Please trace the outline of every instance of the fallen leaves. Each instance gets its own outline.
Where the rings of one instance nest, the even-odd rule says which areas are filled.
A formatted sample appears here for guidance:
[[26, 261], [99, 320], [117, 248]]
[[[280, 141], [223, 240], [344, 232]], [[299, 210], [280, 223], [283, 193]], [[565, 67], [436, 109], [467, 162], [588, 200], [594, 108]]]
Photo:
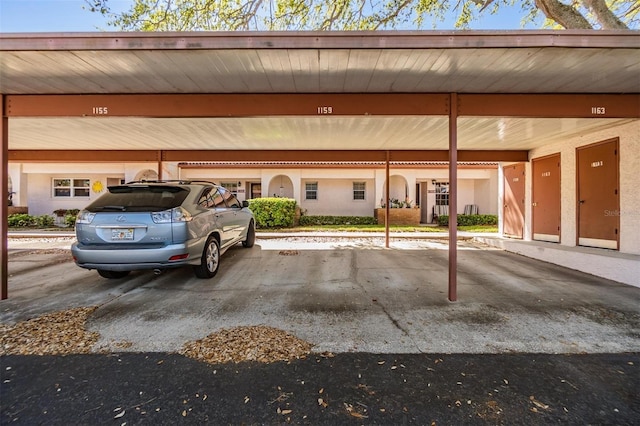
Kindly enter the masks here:
[[486, 421], [495, 422], [499, 419], [503, 412], [502, 408], [498, 404], [496, 400], [491, 400], [480, 406], [478, 410], [477, 415], [481, 418]]
[[86, 318], [98, 307], [81, 307], [43, 315], [39, 317], [20, 322], [12, 326], [0, 325], [0, 355], [61, 355], [90, 353], [93, 345], [98, 341], [99, 333], [85, 331]]
[[350, 416], [355, 417], [360, 419], [364, 419], [368, 418], [368, 415], [364, 414], [367, 412], [367, 407], [362, 404], [356, 404], [355, 406], [351, 404], [349, 404], [345, 402], [346, 403], [343, 403], [345, 409]]
[[288, 361], [306, 357], [310, 352], [313, 345], [283, 331], [275, 328], [264, 326], [242, 326], [229, 329], [222, 329], [202, 339], [185, 343], [179, 354], [212, 364], [248, 361], [255, 361], [265, 363], [270, 363], [280, 361]]
[[530, 400], [533, 405], [534, 403], [534, 407], [531, 408], [531, 411], [536, 412], [538, 412], [538, 409], [547, 410], [549, 410], [549, 405], [543, 403], [537, 400], [536, 400], [534, 396], [530, 396]]

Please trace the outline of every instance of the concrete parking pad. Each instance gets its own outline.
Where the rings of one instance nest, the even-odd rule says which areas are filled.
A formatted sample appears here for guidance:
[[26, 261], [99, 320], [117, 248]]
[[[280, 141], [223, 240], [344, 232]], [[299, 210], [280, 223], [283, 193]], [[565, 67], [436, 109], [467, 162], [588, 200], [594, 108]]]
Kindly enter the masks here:
[[199, 339], [219, 329], [245, 325], [266, 325], [282, 329], [314, 344], [314, 352], [431, 353], [615, 353], [640, 351], [640, 289], [498, 250], [469, 241], [461, 242], [458, 257], [458, 302], [447, 301], [447, 244], [441, 240], [393, 240], [388, 250], [382, 238], [329, 239], [303, 238], [258, 239], [255, 248], [234, 247], [223, 256], [219, 274], [212, 280], [197, 280], [190, 269], [172, 270], [157, 276], [149, 272], [138, 272], [119, 280], [108, 280], [75, 266], [64, 252], [67, 242], [37, 246], [51, 252], [32, 251], [33, 247], [9, 245], [9, 299], [0, 303], [0, 323], [9, 324], [50, 312], [81, 306], [98, 306], [87, 326], [101, 335], [95, 350], [177, 352], [186, 341]]

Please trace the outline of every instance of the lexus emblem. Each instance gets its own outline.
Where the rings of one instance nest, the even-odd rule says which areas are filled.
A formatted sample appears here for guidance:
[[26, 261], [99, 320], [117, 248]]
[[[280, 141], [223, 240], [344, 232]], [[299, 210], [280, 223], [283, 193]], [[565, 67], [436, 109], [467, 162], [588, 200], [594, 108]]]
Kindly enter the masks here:
[[115, 219], [119, 222], [125, 222], [126, 220], [125, 216], [124, 215], [120, 215]]

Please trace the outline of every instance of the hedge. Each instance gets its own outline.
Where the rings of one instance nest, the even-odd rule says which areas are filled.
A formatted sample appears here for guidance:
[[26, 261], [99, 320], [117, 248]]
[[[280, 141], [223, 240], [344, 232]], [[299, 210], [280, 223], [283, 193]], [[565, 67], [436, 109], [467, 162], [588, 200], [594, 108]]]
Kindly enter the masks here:
[[261, 228], [271, 228], [290, 227], [294, 226], [296, 211], [296, 199], [267, 197], [265, 198], [258, 198], [249, 200], [249, 209], [253, 212], [256, 223], [256, 227]]
[[[460, 226], [488, 225], [498, 225], [498, 215], [457, 215], [457, 225]], [[448, 226], [449, 222], [449, 215], [438, 216], [438, 224], [441, 226]]]
[[377, 220], [373, 217], [367, 216], [300, 216], [300, 226], [317, 225], [373, 225], [377, 224]]
[[7, 216], [7, 221], [8, 227], [16, 228], [19, 227], [38, 227], [43, 228], [50, 227], [54, 225], [54, 221], [53, 217], [49, 215], [33, 216], [23, 213], [15, 214]]

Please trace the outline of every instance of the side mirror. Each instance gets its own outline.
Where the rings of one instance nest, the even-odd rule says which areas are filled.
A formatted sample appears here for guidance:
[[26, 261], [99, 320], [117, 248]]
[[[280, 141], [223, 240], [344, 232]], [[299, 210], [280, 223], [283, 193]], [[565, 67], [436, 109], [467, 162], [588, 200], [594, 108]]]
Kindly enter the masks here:
[[243, 200], [242, 203], [242, 207], [244, 208], [248, 208], [249, 206], [249, 201], [245, 200]]

